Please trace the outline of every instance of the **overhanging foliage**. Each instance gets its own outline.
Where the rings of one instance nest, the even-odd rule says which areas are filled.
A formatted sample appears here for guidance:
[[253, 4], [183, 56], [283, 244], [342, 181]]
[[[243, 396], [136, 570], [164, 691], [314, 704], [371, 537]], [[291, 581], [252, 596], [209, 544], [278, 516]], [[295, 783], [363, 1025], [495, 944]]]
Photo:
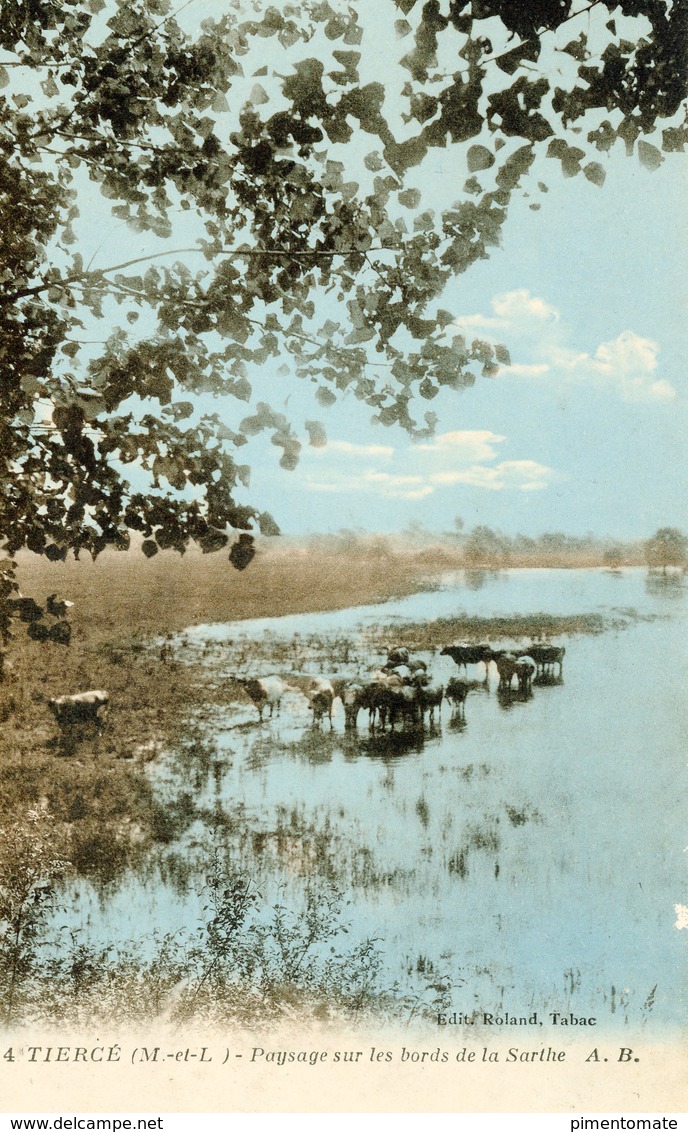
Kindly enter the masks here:
[[[421, 437], [432, 432], [436, 416], [424, 406], [443, 388], [462, 390], [509, 360], [506, 350], [460, 336], [439, 301], [449, 281], [495, 249], [515, 194], [545, 191], [547, 175], [583, 175], [596, 185], [604, 183], [604, 155], [619, 144], [651, 169], [685, 145], [687, 0], [575, 3], [571, 0], [388, 1], [374, 6], [317, 0], [274, 6], [236, 2], [191, 32], [166, 0], [4, 0], [0, 28], [0, 479], [0, 537], [10, 556], [24, 546], [53, 559], [129, 544], [130, 531], [141, 532], [145, 554], [197, 541], [208, 552], [229, 546], [233, 531], [278, 533], [274, 518], [247, 502], [250, 468], [239, 457], [250, 438], [267, 431], [285, 469], [295, 467], [305, 431], [313, 445], [326, 442], [320, 421], [293, 422], [262, 397], [260, 375], [270, 374], [282, 402], [285, 385], [298, 378], [315, 384], [317, 403], [327, 408], [347, 389], [369, 406], [377, 420]], [[427, 207], [419, 184], [430, 154], [449, 149], [454, 185], [446, 208]], [[125, 224], [127, 255], [84, 259], [83, 226], [112, 222]], [[233, 565], [246, 566], [254, 550], [246, 532], [231, 550]]]

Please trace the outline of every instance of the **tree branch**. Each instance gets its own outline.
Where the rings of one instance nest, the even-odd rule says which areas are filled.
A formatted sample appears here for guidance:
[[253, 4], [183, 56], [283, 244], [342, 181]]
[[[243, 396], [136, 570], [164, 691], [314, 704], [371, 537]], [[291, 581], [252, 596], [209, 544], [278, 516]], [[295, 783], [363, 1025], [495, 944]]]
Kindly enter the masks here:
[[[94, 280], [108, 273], [167, 256], [187, 254], [206, 254], [206, 249], [196, 246], [184, 248], [171, 249], [138, 257], [107, 267], [71, 274], [60, 280], [50, 280], [0, 296], [0, 307], [9, 306], [22, 299], [54, 287], [62, 288], [81, 283], [90, 278]], [[305, 250], [257, 249], [222, 250], [212, 253], [216, 256], [239, 257], [257, 257], [270, 256], [286, 258], [302, 257], [331, 258], [340, 256], [344, 257], [357, 252], [356, 248], [329, 251], [322, 249]], [[381, 251], [388, 250], [381, 247], [370, 249]]]

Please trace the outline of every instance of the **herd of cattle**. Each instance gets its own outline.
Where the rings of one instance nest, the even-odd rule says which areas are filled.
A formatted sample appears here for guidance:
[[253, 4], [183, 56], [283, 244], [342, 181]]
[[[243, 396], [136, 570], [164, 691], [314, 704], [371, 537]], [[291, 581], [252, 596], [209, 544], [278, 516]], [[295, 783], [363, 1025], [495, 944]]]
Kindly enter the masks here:
[[472, 685], [467, 676], [467, 665], [483, 664], [487, 683], [490, 662], [494, 662], [499, 678], [499, 691], [509, 695], [515, 687], [522, 696], [529, 695], [534, 680], [549, 681], [562, 675], [564, 647], [533, 642], [523, 654], [493, 649], [488, 645], [455, 645], [442, 649], [440, 655], [451, 657], [465, 677], [453, 676], [444, 685], [433, 679], [424, 660], [411, 658], [407, 648], [393, 648], [388, 651], [386, 664], [364, 678], [312, 677], [297, 686], [278, 676], [256, 677], [231, 677], [232, 683], [241, 687], [257, 709], [261, 720], [266, 709], [272, 717], [286, 692], [301, 692], [306, 696], [315, 722], [319, 722], [327, 716], [331, 723], [334, 700], [340, 698], [344, 709], [345, 727], [355, 728], [360, 711], [368, 711], [369, 726], [383, 729], [388, 725], [422, 723], [427, 715], [432, 721], [436, 709], [440, 713], [443, 700], [447, 700], [455, 712], [463, 714], [465, 701]]
[[[432, 720], [446, 698], [454, 712], [463, 715], [465, 702], [472, 684], [467, 677], [467, 665], [484, 664], [486, 684], [490, 663], [495, 664], [499, 678], [499, 691], [510, 696], [515, 686], [522, 696], [530, 694], [533, 681], [551, 682], [554, 678], [561, 679], [565, 648], [533, 642], [522, 654], [492, 648], [488, 645], [454, 645], [442, 649], [439, 655], [451, 657], [464, 675], [453, 676], [444, 685], [433, 679], [424, 660], [411, 658], [407, 648], [393, 648], [388, 651], [386, 664], [364, 677], [292, 677], [290, 682], [278, 676], [230, 677], [231, 683], [242, 688], [257, 710], [261, 721], [266, 708], [273, 716], [286, 692], [305, 694], [316, 724], [327, 717], [331, 723], [334, 700], [341, 698], [347, 730], [356, 727], [360, 711], [367, 711], [369, 727], [392, 728], [399, 722], [410, 725], [422, 723], [427, 716]], [[64, 736], [85, 725], [92, 725], [100, 732], [107, 716], [110, 696], [105, 690], [88, 691], [44, 700]]]

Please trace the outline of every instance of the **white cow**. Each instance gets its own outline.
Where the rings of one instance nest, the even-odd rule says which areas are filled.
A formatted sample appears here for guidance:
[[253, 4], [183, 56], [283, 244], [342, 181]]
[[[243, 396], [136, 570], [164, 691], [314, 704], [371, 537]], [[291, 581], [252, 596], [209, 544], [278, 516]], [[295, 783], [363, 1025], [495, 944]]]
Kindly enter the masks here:
[[280, 677], [274, 676], [250, 678], [235, 677], [234, 681], [244, 689], [258, 711], [260, 720], [262, 721], [264, 707], [269, 706], [271, 718], [276, 707], [279, 712], [279, 707], [282, 697], [289, 687]]
[[319, 722], [326, 714], [332, 725], [332, 710], [335, 694], [331, 681], [322, 677], [314, 677], [306, 693], [310, 707], [313, 712], [314, 723]]
[[47, 705], [53, 714], [59, 726], [63, 732], [71, 730], [75, 725], [85, 723], [94, 723], [100, 731], [107, 715], [110, 697], [106, 691], [100, 690], [90, 690], [84, 692], [47, 699]]

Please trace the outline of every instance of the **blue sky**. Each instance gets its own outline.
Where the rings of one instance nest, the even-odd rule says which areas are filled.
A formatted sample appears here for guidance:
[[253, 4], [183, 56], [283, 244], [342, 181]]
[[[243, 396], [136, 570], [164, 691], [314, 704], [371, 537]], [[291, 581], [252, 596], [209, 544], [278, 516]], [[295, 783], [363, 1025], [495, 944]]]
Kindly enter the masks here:
[[507, 344], [513, 366], [461, 393], [442, 392], [431, 404], [440, 417], [434, 442], [412, 443], [401, 431], [371, 426], [367, 410], [352, 398], [317, 414], [325, 423], [330, 443], [323, 449], [305, 448], [297, 471], [285, 474], [277, 465], [277, 453], [266, 446], [253, 472], [252, 490], [268, 501], [286, 531], [332, 530], [345, 525], [391, 532], [419, 520], [432, 529], [447, 529], [458, 514], [469, 525], [481, 523], [531, 534], [554, 528], [573, 533], [595, 532], [620, 537], [646, 536], [660, 525], [686, 524], [686, 282], [687, 244], [685, 157], [669, 159], [653, 173], [619, 153], [607, 162], [607, 183], [600, 189], [581, 178], [549, 177], [550, 190], [534, 213], [523, 200], [515, 203], [504, 230], [503, 246], [455, 282], [442, 300], [463, 332]]
[[[600, 189], [581, 176], [564, 179], [558, 161], [539, 159], [530, 180], [545, 179], [550, 191], [513, 200], [500, 247], [451, 283], [440, 304], [455, 316], [450, 330], [507, 344], [513, 364], [461, 393], [444, 390], [430, 403], [420, 404], [418, 417], [429, 408], [439, 416], [435, 439], [415, 444], [401, 430], [372, 425], [369, 410], [349, 395], [327, 410], [314, 401], [314, 387], [278, 374], [279, 364], [250, 375], [256, 396], [288, 415], [304, 440], [300, 463], [292, 473], [278, 467], [281, 451], [260, 435], [237, 455], [253, 467], [248, 502], [273, 514], [286, 535], [353, 527], [389, 533], [420, 521], [433, 530], [449, 529], [458, 515], [468, 527], [479, 523], [533, 535], [552, 529], [625, 538], [645, 537], [664, 524], [685, 527], [687, 411], [686, 341], [688, 156], [672, 153], [653, 173], [616, 147], [610, 154], [596, 155], [608, 174]], [[79, 231], [85, 261], [99, 267], [160, 249], [154, 238], [137, 236], [112, 217], [96, 186], [82, 185]], [[453, 146], [432, 151], [408, 181], [422, 192], [421, 208], [450, 206], [466, 179], [466, 150]], [[269, 99], [269, 111], [280, 106], [280, 78], [290, 67], [275, 41], [262, 41], [257, 71], [246, 65], [231, 98], [236, 107], [242, 97]], [[372, 47], [362, 53], [361, 80], [380, 78], [389, 66], [390, 39], [373, 28]], [[346, 146], [331, 147], [333, 158], [349, 161], [356, 174], [366, 174], [361, 160], [380, 140], [362, 133]], [[202, 231], [190, 214], [178, 212], [172, 245], [191, 246]], [[207, 404], [233, 427], [253, 409], [235, 400]], [[310, 447], [303, 421], [315, 418], [324, 422], [329, 442], [326, 447]], [[194, 0], [183, 11], [191, 31], [205, 14], [218, 15], [216, 5]], [[392, 84], [386, 85], [386, 114], [397, 110]], [[341, 317], [323, 299], [317, 318]], [[122, 309], [110, 310], [112, 325], [126, 325]], [[150, 334], [154, 327], [142, 318], [134, 333]], [[199, 256], [190, 256], [191, 269], [203, 266]], [[94, 337], [103, 339], [112, 327], [105, 326]]]

